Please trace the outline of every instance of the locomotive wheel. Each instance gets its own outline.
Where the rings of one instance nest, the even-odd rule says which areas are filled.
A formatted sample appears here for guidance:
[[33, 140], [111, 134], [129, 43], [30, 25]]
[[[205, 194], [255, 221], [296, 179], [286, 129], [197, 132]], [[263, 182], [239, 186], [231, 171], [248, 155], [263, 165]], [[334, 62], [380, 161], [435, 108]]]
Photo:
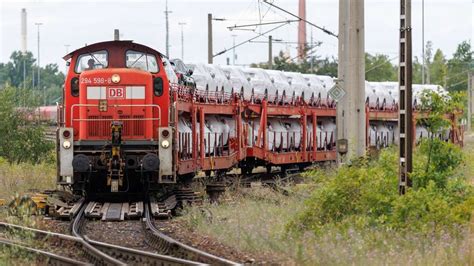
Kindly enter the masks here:
[[245, 166], [247, 167], [242, 167], [241, 170], [242, 174], [247, 175], [253, 174], [252, 173], [253, 167]]
[[187, 173], [189, 174], [180, 175], [179, 177], [179, 181], [184, 184], [188, 184], [192, 183], [195, 175], [194, 173]]

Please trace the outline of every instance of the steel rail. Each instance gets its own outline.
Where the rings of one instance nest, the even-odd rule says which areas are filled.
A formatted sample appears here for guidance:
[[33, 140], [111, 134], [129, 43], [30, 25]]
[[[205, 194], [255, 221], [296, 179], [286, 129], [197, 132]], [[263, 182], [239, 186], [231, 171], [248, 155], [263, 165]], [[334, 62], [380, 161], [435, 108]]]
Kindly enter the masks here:
[[97, 263], [94, 264], [107, 265], [126, 265], [125, 263], [112, 257], [107, 254], [96, 248], [86, 241], [86, 240], [82, 235], [82, 228], [84, 224], [84, 212], [87, 205], [85, 203], [81, 208], [73, 222], [71, 230], [73, 235], [78, 238], [79, 238], [83, 248], [85, 252], [89, 254], [96, 259]]
[[164, 234], [154, 225], [152, 217], [150, 213], [150, 207], [148, 204], [145, 208], [145, 219], [143, 223], [147, 244], [158, 250], [158, 251], [172, 256], [195, 261], [198, 261], [202, 263], [207, 263], [213, 265], [239, 265], [239, 263], [234, 262], [208, 253], [187, 245], [176, 240]]
[[90, 247], [90, 251], [97, 255], [101, 254], [104, 264], [121, 265], [131, 264], [150, 265], [202, 265], [202, 263], [197, 262], [173, 257], [139, 250], [120, 246], [93, 240], [82, 234], [82, 229], [85, 220], [84, 213], [86, 205], [85, 203], [74, 221], [72, 230], [74, 235], [84, 241]]
[[32, 233], [35, 237], [39, 238], [40, 237], [45, 240], [52, 240], [57, 241], [63, 245], [63, 243], [68, 242], [75, 246], [79, 246], [83, 253], [83, 255], [87, 260], [93, 264], [97, 265], [104, 264], [103, 259], [101, 256], [101, 253], [97, 254], [93, 252], [89, 249], [88, 245], [90, 246], [84, 239], [77, 237], [58, 233], [40, 230], [12, 224], [0, 222], [0, 228], [9, 229], [15, 232], [15, 230], [20, 231]]
[[47, 264], [58, 265], [94, 265], [87, 263], [83, 262], [69, 258], [46, 251], [34, 248], [29, 247], [24, 245], [20, 242], [15, 242], [4, 238], [0, 238], [0, 245], [22, 250], [22, 251], [30, 253], [43, 258], [47, 260]]
[[106, 243], [101, 242], [89, 239], [85, 236], [85, 240], [98, 249], [107, 254], [114, 257], [121, 258], [126, 258], [127, 264], [154, 265], [202, 265], [202, 263], [186, 260], [164, 255], [129, 248]]

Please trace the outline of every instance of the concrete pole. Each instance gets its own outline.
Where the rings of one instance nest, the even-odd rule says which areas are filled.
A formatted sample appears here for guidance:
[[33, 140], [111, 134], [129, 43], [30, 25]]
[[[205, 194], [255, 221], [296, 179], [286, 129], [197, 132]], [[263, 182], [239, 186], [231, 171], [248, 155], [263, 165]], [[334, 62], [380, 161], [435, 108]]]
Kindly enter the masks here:
[[470, 131], [471, 131], [472, 127], [472, 120], [473, 103], [473, 99], [474, 79], [474, 73], [470, 71], [468, 73], [468, 95], [467, 122], [467, 130]]
[[365, 57], [364, 0], [339, 0], [339, 54], [338, 79], [342, 81], [340, 84], [347, 93], [337, 105], [337, 115], [336, 119], [337, 129], [337, 139], [348, 139], [348, 154], [339, 156], [338, 163], [342, 163], [346, 162], [353, 157], [360, 157], [365, 155], [366, 147], [366, 130], [365, 126], [366, 122], [365, 103]]
[[424, 32], [424, 0], [422, 0], [422, 84], [425, 84], [425, 67], [426, 69], [425, 62], [426, 64], [425, 57], [425, 49]]
[[268, 52], [268, 63], [269, 69], [272, 69], [272, 60], [273, 62], [272, 57], [272, 35], [269, 35], [268, 40], [268, 46], [269, 44], [268, 49], [269, 49]]
[[209, 13], [208, 16], [208, 63], [211, 64], [213, 63], [213, 47], [212, 40], [213, 42], [212, 35], [212, 14]]

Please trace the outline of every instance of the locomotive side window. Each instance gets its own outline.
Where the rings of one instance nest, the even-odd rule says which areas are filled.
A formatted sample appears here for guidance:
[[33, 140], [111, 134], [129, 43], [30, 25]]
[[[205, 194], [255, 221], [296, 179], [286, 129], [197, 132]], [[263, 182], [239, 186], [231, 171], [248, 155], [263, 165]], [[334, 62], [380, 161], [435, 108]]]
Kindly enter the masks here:
[[80, 55], [76, 63], [75, 70], [76, 73], [81, 73], [81, 72], [89, 70], [107, 68], [108, 66], [108, 55], [107, 51], [103, 50], [102, 51], [98, 51], [90, 53]]
[[154, 95], [158, 97], [163, 95], [163, 81], [161, 77], [155, 77], [153, 81]]
[[133, 68], [142, 70], [147, 71], [153, 73], [157, 73], [159, 70], [156, 58], [154, 55], [141, 52], [137, 51], [130, 50], [126, 52], [126, 64], [127, 68]]
[[79, 96], [79, 78], [75, 77], [71, 79], [71, 95], [75, 97]]

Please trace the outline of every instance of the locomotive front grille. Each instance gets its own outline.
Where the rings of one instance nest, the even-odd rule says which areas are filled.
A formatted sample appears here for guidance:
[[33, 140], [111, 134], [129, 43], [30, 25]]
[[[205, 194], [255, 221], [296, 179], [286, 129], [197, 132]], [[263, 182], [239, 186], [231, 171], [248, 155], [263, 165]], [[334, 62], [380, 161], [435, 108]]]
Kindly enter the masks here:
[[[145, 133], [145, 123], [143, 115], [136, 115], [132, 116], [128, 115], [121, 115], [117, 120], [123, 122], [122, 136], [130, 138], [143, 138]], [[88, 133], [89, 137], [96, 138], [103, 138], [108, 139], [111, 133], [110, 130], [110, 125], [112, 121], [113, 116], [88, 116]]]
[[145, 132], [145, 126], [144, 116], [142, 115], [135, 115], [134, 117], [133, 123], [133, 127], [134, 135], [137, 136], [144, 136]]
[[109, 137], [110, 135], [110, 125], [112, 117], [113, 116], [88, 116], [89, 121], [88, 124], [88, 132], [90, 137], [105, 138]]
[[122, 136], [131, 136], [132, 134], [132, 128], [130, 127], [130, 123], [133, 122], [129, 120], [130, 118], [130, 116], [128, 115], [122, 115], [118, 118], [122, 121], [123, 121]]
[[144, 120], [143, 121], [144, 117], [143, 115], [136, 115], [132, 116], [128, 115], [123, 115], [118, 118], [123, 121], [123, 124], [122, 135], [126, 137], [144, 137], [145, 130], [144, 129], [145, 125]]

